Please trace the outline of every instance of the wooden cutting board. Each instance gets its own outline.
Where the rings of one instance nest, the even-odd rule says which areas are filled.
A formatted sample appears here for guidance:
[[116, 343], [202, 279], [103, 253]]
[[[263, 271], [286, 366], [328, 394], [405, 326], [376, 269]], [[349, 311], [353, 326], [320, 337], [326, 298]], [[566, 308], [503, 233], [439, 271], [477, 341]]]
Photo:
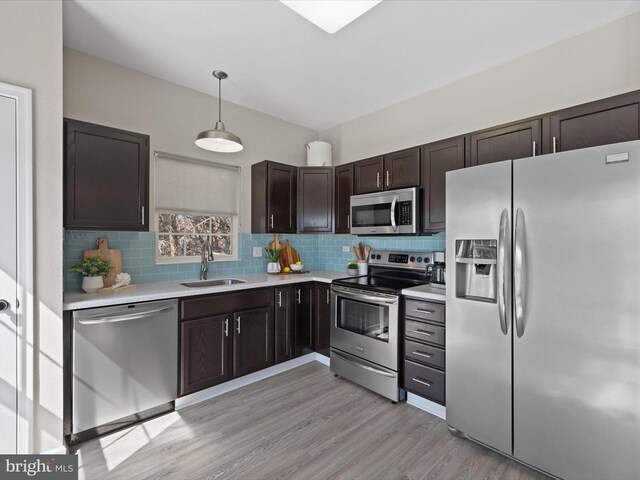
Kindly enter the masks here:
[[99, 237], [96, 243], [97, 248], [92, 250], [84, 250], [84, 259], [88, 258], [98, 256], [106, 260], [108, 260], [113, 268], [104, 278], [104, 286], [109, 287], [115, 283], [115, 279], [117, 274], [122, 272], [122, 257], [120, 249], [108, 249], [108, 239], [105, 237]]
[[295, 263], [300, 260], [299, 254], [295, 249], [291, 247], [288, 239], [287, 239], [284, 247], [280, 256], [279, 261], [281, 268], [289, 267], [290, 265]]
[[268, 248], [273, 250], [274, 249], [278, 248], [282, 250], [283, 246], [279, 241], [279, 234], [275, 233], [274, 236], [274, 241], [268, 244]]

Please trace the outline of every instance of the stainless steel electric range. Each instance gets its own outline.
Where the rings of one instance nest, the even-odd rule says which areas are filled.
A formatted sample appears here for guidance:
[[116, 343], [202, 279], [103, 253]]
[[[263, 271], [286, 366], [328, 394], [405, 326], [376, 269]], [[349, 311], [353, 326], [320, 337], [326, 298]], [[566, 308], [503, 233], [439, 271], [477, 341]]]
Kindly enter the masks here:
[[427, 267], [433, 264], [432, 252], [407, 252], [373, 251], [369, 257], [369, 275], [333, 280], [331, 290], [332, 294], [330, 368], [332, 372], [369, 389], [396, 402], [404, 398], [405, 392], [400, 388], [399, 355], [399, 322], [402, 306], [400, 292], [404, 289], [428, 283]]

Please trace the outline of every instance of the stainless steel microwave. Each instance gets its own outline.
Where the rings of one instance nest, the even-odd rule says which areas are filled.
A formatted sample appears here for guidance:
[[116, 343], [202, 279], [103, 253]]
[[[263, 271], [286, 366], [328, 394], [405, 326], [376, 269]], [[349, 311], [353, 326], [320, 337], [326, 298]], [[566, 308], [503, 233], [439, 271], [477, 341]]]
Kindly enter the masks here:
[[402, 234], [417, 234], [420, 230], [420, 198], [421, 190], [418, 186], [410, 188], [365, 194], [350, 196], [350, 233], [357, 235]]

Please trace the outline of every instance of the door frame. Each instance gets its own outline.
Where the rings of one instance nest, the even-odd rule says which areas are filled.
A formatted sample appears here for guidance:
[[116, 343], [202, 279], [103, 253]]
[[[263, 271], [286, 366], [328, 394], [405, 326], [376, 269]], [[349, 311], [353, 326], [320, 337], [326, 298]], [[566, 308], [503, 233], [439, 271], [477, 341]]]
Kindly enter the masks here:
[[25, 88], [0, 82], [0, 95], [16, 100], [16, 114], [17, 196], [16, 200], [17, 210], [17, 295], [16, 324], [18, 333], [17, 346], [17, 402], [18, 406], [17, 437], [17, 453], [33, 453], [33, 407], [35, 374], [34, 369], [35, 342], [34, 329], [34, 307], [33, 218], [32, 110], [32, 90]]

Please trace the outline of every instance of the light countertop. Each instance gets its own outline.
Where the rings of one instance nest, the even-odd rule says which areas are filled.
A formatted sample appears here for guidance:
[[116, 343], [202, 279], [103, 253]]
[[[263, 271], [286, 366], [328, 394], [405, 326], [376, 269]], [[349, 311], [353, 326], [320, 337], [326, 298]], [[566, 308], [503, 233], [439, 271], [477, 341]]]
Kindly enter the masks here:
[[429, 300], [445, 303], [446, 299], [446, 290], [443, 288], [434, 287], [427, 284], [419, 286], [405, 289], [403, 289], [401, 293], [406, 296], [414, 298]]
[[[76, 291], [64, 293], [63, 310], [75, 310], [131, 303], [227, 292], [264, 287], [268, 287], [307, 282], [318, 282], [329, 283], [335, 279], [348, 277], [347, 272], [331, 271], [314, 271], [302, 274], [272, 275], [264, 273], [241, 275], [232, 275], [218, 278], [232, 278], [248, 281], [245, 283], [230, 285], [193, 288], [184, 286], [179, 282], [171, 282], [138, 284], [135, 289], [118, 293], [90, 294]], [[212, 275], [209, 280], [216, 279]]]

